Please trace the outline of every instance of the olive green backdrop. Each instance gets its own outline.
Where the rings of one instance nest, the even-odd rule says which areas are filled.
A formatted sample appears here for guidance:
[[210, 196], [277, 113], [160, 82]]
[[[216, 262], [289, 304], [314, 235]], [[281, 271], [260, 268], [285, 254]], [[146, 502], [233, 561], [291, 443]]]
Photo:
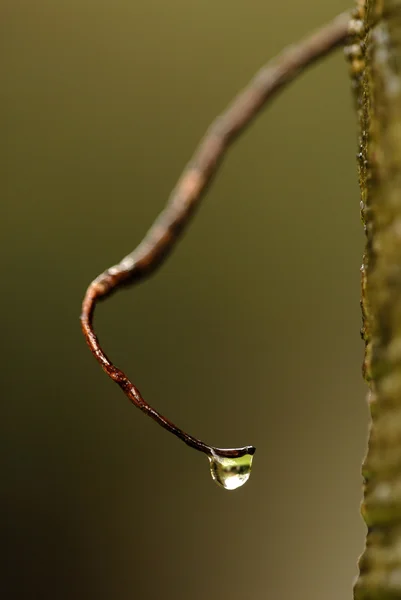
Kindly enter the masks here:
[[79, 328], [80, 302], [89, 281], [130, 251], [140, 240], [163, 205], [182, 168], [210, 122], [262, 64], [284, 47], [348, 6], [341, 0], [297, 2], [210, 0], [3, 0], [0, 12], [2, 142], [1, 147], [1, 462], [0, 510], [2, 548], [0, 594], [6, 599], [159, 599], [194, 600], [290, 598], [310, 600], [350, 598], [357, 558], [363, 547], [364, 527], [358, 512], [361, 493], [360, 463], [364, 454], [368, 416], [360, 367], [364, 350], [360, 339], [359, 270], [364, 243], [356, 175], [356, 128], [346, 64], [340, 51], [301, 77], [272, 104], [232, 150], [189, 231], [162, 270], [144, 285], [120, 292], [98, 308], [96, 326], [107, 353], [130, 375], [150, 403], [195, 435], [219, 446], [257, 445], [251, 482], [236, 492], [224, 492], [211, 481], [205, 457], [188, 448], [133, 408], [115, 384], [106, 378], [87, 349]]

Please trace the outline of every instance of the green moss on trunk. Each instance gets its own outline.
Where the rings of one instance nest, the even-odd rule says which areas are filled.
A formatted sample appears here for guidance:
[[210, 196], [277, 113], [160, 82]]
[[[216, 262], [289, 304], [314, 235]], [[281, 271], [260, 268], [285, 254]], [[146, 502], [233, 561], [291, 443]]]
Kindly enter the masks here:
[[366, 345], [364, 372], [369, 385], [369, 401], [371, 420], [367, 455], [363, 464], [364, 490], [362, 513], [368, 528], [366, 547], [359, 561], [360, 573], [354, 588], [355, 600], [374, 600], [401, 599], [401, 0], [367, 0], [366, 5], [360, 4], [356, 18], [363, 22], [363, 27], [354, 27], [354, 57], [359, 46], [360, 64], [354, 61], [353, 80], [356, 92], [360, 126], [359, 170], [362, 218], [367, 236], [367, 242], [362, 269], [362, 304], [364, 324], [362, 330]]

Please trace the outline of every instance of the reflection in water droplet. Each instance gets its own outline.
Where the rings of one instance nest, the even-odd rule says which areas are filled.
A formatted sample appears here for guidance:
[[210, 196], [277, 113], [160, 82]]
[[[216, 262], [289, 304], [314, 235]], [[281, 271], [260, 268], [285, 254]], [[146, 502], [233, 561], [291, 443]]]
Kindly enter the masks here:
[[215, 482], [226, 490], [234, 490], [244, 485], [250, 477], [252, 465], [253, 455], [247, 454], [239, 458], [228, 458], [219, 456], [215, 454], [208, 457], [210, 462], [210, 469], [211, 475]]

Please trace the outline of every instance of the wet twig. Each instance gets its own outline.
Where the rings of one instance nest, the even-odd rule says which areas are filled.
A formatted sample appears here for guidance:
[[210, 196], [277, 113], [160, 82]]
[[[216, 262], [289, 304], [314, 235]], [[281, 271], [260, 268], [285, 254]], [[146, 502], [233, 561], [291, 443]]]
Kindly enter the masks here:
[[306, 68], [346, 41], [350, 14], [344, 12], [319, 30], [297, 44], [289, 47], [259, 71], [244, 90], [237, 96], [224, 113], [213, 122], [171, 194], [166, 206], [138, 247], [118, 264], [108, 269], [96, 278], [89, 286], [83, 301], [81, 319], [82, 330], [92, 352], [104, 370], [122, 389], [131, 402], [162, 426], [181, 439], [188, 445], [210, 456], [214, 454], [232, 458], [254, 453], [255, 448], [251, 446], [229, 449], [223, 449], [212, 447], [189, 435], [155, 410], [143, 399], [139, 391], [120, 369], [113, 365], [102, 349], [92, 324], [95, 305], [98, 300], [107, 296], [121, 286], [135, 282], [148, 276], [156, 270], [171, 251], [200, 201], [203, 193], [215, 174], [228, 148], [235, 139], [278, 92]]

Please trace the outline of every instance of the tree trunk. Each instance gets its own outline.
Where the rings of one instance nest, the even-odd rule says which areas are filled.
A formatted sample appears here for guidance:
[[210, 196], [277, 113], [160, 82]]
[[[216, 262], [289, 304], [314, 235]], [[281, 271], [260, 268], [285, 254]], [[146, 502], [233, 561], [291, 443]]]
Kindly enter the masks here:
[[364, 373], [369, 385], [369, 402], [371, 421], [367, 455], [363, 463], [364, 495], [362, 514], [368, 527], [366, 547], [359, 561], [360, 572], [353, 592], [356, 600], [401, 599], [401, 76], [401, 0], [369, 0], [360, 4], [351, 25], [354, 37], [348, 48], [359, 116], [360, 132], [358, 160], [361, 192], [361, 211], [367, 237], [367, 242], [362, 269], [362, 287], [363, 335], [366, 345]]

